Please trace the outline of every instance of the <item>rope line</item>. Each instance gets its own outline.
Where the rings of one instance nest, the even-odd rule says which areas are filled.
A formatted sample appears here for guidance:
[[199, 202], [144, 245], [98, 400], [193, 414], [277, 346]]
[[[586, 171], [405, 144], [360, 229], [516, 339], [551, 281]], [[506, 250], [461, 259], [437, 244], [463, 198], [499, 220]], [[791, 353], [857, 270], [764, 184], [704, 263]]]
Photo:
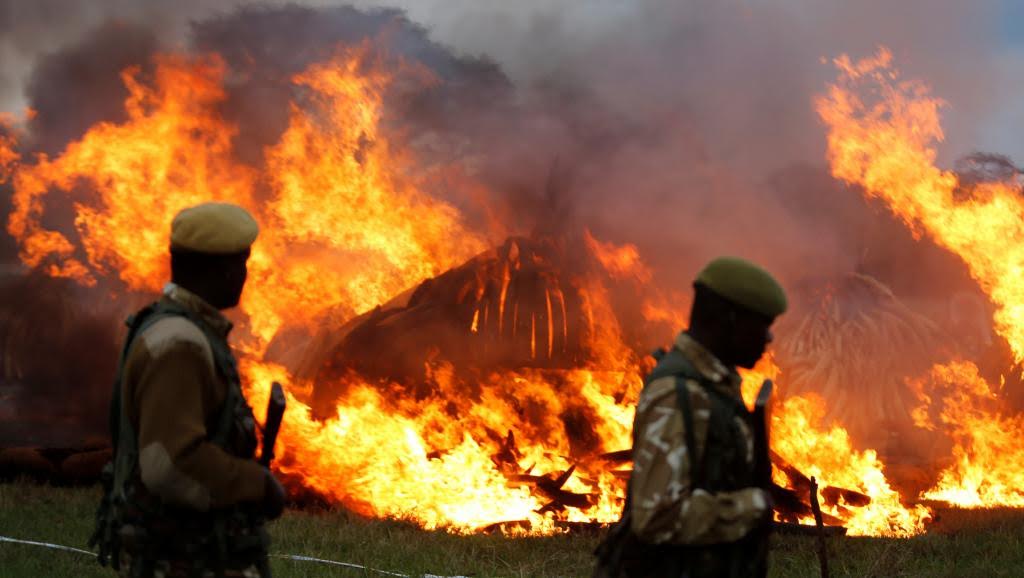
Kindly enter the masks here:
[[[404, 578], [413, 578], [412, 576], [373, 568], [352, 563], [324, 559], [301, 555], [287, 554], [270, 554], [271, 557], [304, 562], [312, 562], [343, 567], [377, 573], [383, 575]], [[4, 542], [41, 547], [95, 556], [94, 552], [57, 544], [11, 538], [4, 536], [0, 536], [0, 542]], [[421, 578], [469, 578], [464, 576], [442, 576], [430, 574], [424, 574]]]
[[66, 546], [55, 544], [25, 540], [16, 539], [3, 536], [0, 536], [0, 542], [7, 542], [28, 545], [39, 546], [54, 549], [79, 553], [90, 555], [96, 555], [92, 552], [88, 551]]

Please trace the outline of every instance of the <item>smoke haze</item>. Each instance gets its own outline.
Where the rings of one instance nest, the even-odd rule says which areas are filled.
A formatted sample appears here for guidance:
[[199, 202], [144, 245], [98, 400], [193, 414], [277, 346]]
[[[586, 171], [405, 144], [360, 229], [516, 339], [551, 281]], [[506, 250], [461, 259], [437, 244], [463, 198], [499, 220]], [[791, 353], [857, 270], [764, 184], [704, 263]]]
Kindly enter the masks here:
[[[243, 68], [248, 57], [266, 68], [270, 81], [236, 89], [234, 114], [261, 120], [240, 125], [258, 139], [239, 138], [240, 143], [267, 142], [282, 125], [286, 109], [272, 105], [288, 96], [271, 84], [329, 49], [331, 43], [379, 34], [386, 22], [402, 21], [391, 50], [421, 61], [452, 88], [410, 117], [468, 135], [490, 181], [515, 207], [535, 209], [538, 195], [557, 159], [558, 169], [572, 175], [573, 212], [607, 238], [638, 243], [656, 262], [683, 257], [688, 266], [719, 252], [741, 253], [788, 270], [854, 267], [854, 261], [836, 263], [836, 257], [860, 253], [842, 244], [844, 223], [836, 223], [836, 234], [809, 247], [805, 240], [806, 220], [781, 204], [766, 183], [778, 171], [799, 163], [823, 164], [824, 135], [809, 102], [834, 72], [821, 60], [845, 52], [865, 56], [882, 43], [892, 48], [907, 76], [925, 78], [951, 106], [946, 110], [945, 163], [985, 144], [979, 131], [1004, 99], [997, 26], [1003, 8], [999, 2], [907, 1], [896, 6], [877, 0], [835, 6], [806, 1], [582, 2], [356, 2], [368, 14], [342, 8], [266, 8], [244, 9], [245, 3], [108, 0], [89, 4], [46, 0], [30, 3], [8, 0], [0, 5], [0, 69], [5, 75], [1, 97], [9, 110], [25, 103], [39, 112], [31, 127], [37, 148], [52, 153], [98, 119], [117, 120], [122, 88], [116, 73], [130, 63], [143, 65], [155, 46], [220, 51], [234, 69]], [[723, 244], [723, 225], [734, 234]], [[846, 194], [820, 190], [808, 195]], [[241, 157], [260, 154], [256, 146]]]
[[[425, 157], [469, 166], [488, 192], [486, 203], [510, 234], [590, 228], [600, 240], [635, 243], [656, 271], [655, 283], [685, 290], [696, 268], [716, 254], [739, 254], [764, 263], [797, 292], [855, 270], [876, 275], [905, 295], [934, 297], [973, 287], [956, 258], [912, 238], [902, 225], [826, 175], [824, 133], [810, 101], [835, 74], [827, 59], [845, 52], [865, 57], [882, 44], [889, 46], [907, 77], [924, 79], [950, 104], [944, 117], [947, 139], [939, 161], [949, 167], [958, 156], [999, 140], [986, 130], [1017, 95], [1006, 92], [1009, 57], [997, 37], [1002, 4], [996, 1], [912, 0], [897, 4], [875, 0], [834, 5], [806, 0], [572, 1], [455, 1], [356, 2], [357, 8], [321, 3], [264, 3], [108, 0], [88, 3], [0, 0], [0, 100], [8, 111], [32, 107], [24, 148], [55, 155], [97, 121], [119, 121], [125, 92], [119, 72], [132, 65], [148, 71], [157, 50], [213, 51], [223, 56], [230, 72], [225, 116], [241, 130], [235, 142], [239, 159], [254, 164], [286, 126], [292, 75], [331, 54], [337, 44], [371, 39], [391, 56], [422, 66], [439, 81], [390, 101], [389, 122], [421, 138]], [[482, 225], [480, 198], [450, 198]], [[912, 274], [902, 265], [914, 261]]]

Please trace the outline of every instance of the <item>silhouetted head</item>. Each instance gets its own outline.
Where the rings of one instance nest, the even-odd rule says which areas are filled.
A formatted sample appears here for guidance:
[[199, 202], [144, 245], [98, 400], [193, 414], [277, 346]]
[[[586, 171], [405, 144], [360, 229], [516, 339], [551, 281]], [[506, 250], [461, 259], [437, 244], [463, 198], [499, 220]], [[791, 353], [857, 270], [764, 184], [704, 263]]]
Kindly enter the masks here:
[[787, 309], [787, 301], [783, 289], [771, 275], [753, 263], [732, 257], [721, 257], [710, 262], [698, 275], [694, 283], [695, 294], [691, 311], [689, 334], [708, 349], [725, 365], [752, 368], [762, 356], [773, 338], [771, 327], [776, 317]]
[[238, 305], [247, 277], [247, 261], [250, 253], [248, 249], [242, 252], [226, 255], [201, 253], [177, 249], [171, 251], [171, 260], [172, 282], [197, 295], [217, 309], [228, 309]]
[[250, 248], [258, 233], [258, 226], [250, 214], [239, 206], [222, 203], [205, 203], [181, 211], [172, 222], [171, 243], [171, 260], [172, 282], [197, 295], [217, 309], [226, 309], [236, 306], [239, 302], [247, 275], [247, 261], [250, 254]]

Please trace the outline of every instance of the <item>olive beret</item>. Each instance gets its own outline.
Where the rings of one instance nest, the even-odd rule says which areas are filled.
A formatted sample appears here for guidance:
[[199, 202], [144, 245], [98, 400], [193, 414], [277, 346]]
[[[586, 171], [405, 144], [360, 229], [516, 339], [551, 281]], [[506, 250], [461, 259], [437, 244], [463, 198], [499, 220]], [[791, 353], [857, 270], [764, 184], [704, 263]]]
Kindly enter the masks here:
[[255, 220], [244, 208], [231, 204], [210, 202], [184, 209], [176, 215], [171, 224], [171, 250], [178, 249], [210, 254], [230, 254], [243, 252], [251, 246], [258, 234], [258, 226]]
[[785, 312], [787, 308], [787, 300], [784, 290], [771, 274], [751, 262], [735, 257], [720, 257], [708, 263], [698, 275], [694, 283], [702, 286], [727, 300], [751, 310], [773, 318]]

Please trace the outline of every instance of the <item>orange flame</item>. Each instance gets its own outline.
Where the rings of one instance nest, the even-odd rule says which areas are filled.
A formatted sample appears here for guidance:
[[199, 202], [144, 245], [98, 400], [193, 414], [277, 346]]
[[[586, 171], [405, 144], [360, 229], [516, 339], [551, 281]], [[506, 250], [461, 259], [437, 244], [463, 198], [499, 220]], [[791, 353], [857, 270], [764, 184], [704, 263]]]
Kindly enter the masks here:
[[[344, 50], [293, 79], [304, 96], [292, 103], [289, 126], [258, 168], [235, 161], [231, 142], [237, 130], [216, 113], [224, 98], [224, 65], [217, 57], [160, 56], [152, 82], [144, 83], [138, 70], [125, 71], [127, 122], [97, 124], [56, 158], [21, 159], [10, 137], [0, 141], [0, 164], [14, 185], [14, 209], [7, 224], [27, 265], [89, 285], [116, 275], [131, 290], [153, 291], [167, 278], [167, 224], [180, 208], [214, 198], [247, 206], [263, 227], [250, 262], [250, 288], [243, 297], [242, 364], [252, 405], [264, 406], [272, 380], [289, 385], [290, 406], [281, 436], [279, 471], [362, 514], [411, 519], [425, 527], [470, 532], [499, 522], [528, 521], [530, 532], [555, 532], [555, 521], [612, 521], [620, 515], [623, 473], [610, 471], [597, 455], [627, 448], [643, 364], [627, 344], [609, 300], [608, 278], [647, 283], [652, 277], [635, 246], [605, 244], [586, 232], [586, 246], [605, 271], [583, 273], [568, 286], [546, 288], [542, 310], [530, 311], [530, 354], [535, 358], [567, 352], [571, 331], [568, 298], [582, 315], [583, 356], [573, 369], [524, 369], [466, 377], [442, 360], [431, 361], [425, 371], [424, 396], [410, 396], [396, 384], [371, 382], [357, 375], [345, 376], [333, 416], [318, 420], [304, 403], [315, 384], [293, 379], [288, 368], [263, 358], [271, 341], [288, 329], [310, 330], [328, 316], [349, 320], [484, 250], [487, 235], [471, 228], [453, 206], [428, 194], [413, 154], [398, 135], [383, 131], [384, 98], [394, 79], [364, 46]], [[869, 506], [851, 508], [840, 499], [825, 508], [857, 534], [907, 535], [921, 531], [927, 510], [904, 507], [886, 481], [874, 451], [856, 451], [842, 427], [822, 425], [822, 400], [796, 397], [780, 401], [772, 418], [774, 449], [794, 466], [828, 483], [868, 495]], [[885, 115], [829, 138], [836, 158], [871, 164], [881, 151], [905, 160], [901, 167], [835, 169], [841, 178], [911, 175], [899, 194], [933, 193], [937, 202], [952, 202], [949, 176], [929, 167], [932, 157], [919, 135], [941, 135], [936, 126], [919, 130], [914, 123], [929, 120], [934, 101], [915, 104], [906, 96], [901, 107], [911, 116], [886, 134]], [[512, 274], [523, 264], [512, 254], [496, 282], [497, 308], [474, 309], [466, 333], [484, 333], [480, 323], [505, 335], [519, 332], [519, 300], [510, 303]], [[987, 251], [988, 237], [969, 239], [970, 210], [962, 223], [924, 201], [908, 202], [905, 219], [918, 226], [960, 225], [943, 243], [953, 249]], [[1001, 305], [1002, 330], [1012, 342], [1014, 287], [996, 258], [984, 257], [975, 275]], [[826, 120], [856, 124], [863, 105], [838, 88], [819, 108]], [[682, 326], [681, 299], [653, 292], [644, 294], [643, 315]], [[73, 225], [46, 228], [61, 217], [46, 200], [59, 193], [73, 201]], [[889, 59], [884, 54], [877, 61], [844, 66], [851, 80], [881, 73]], [[769, 359], [746, 377], [745, 396], [767, 375], [778, 377], [778, 369]], [[871, 193], [891, 200], [883, 178]], [[1024, 259], [1007, 243], [1000, 258]], [[983, 204], [1008, 195], [993, 187]], [[419, 82], [431, 82], [421, 71], [411, 71]], [[995, 210], [974, 208], [976, 219]]]
[[260, 288], [246, 293], [243, 307], [252, 320], [252, 331], [266, 343], [286, 323], [314, 326], [325, 307], [341, 308], [350, 315], [369, 310], [419, 282], [441, 272], [485, 249], [483, 238], [465, 226], [455, 208], [424, 193], [406, 169], [411, 162], [406, 151], [396, 150], [380, 132], [384, 93], [392, 79], [372, 58], [369, 44], [352, 49], [342, 51], [331, 61], [315, 65], [293, 79], [297, 86], [308, 89], [309, 101], [304, 107], [293, 104], [290, 125], [276, 145], [267, 150], [266, 175], [275, 193], [264, 209], [263, 223], [266, 234], [255, 247], [253, 286]]
[[20, 159], [20, 155], [17, 150], [17, 139], [14, 133], [15, 118], [11, 115], [5, 114], [0, 114], [0, 183], [6, 182], [10, 177], [16, 164]]
[[[290, 405], [282, 432], [280, 469], [315, 490], [365, 514], [413, 519], [421, 525], [469, 532], [500, 521], [528, 521], [532, 532], [554, 531], [554, 521], [613, 521], [621, 508], [622, 481], [595, 462], [592, 469], [578, 460], [628, 446], [632, 414], [640, 382], [635, 356], [625, 348], [599, 279], [587, 279], [588, 359], [580, 369], [508, 372], [483, 377], [480, 384], [463, 384], [443, 362], [428, 368], [427, 381], [438, 393], [427, 399], [404, 398], [393, 386], [369, 383], [355, 376], [347, 378], [334, 418], [315, 420], [301, 398], [314, 384], [293, 382], [287, 368], [263, 361], [263, 352], [282, 329], [311, 328], [327, 315], [350, 319], [483, 250], [483, 236], [469, 229], [453, 206], [423, 193], [409, 149], [380, 132], [384, 95], [392, 79], [364, 46], [340, 51], [335, 59], [313, 66], [293, 80], [307, 98], [292, 105], [290, 124], [277, 143], [266, 150], [265, 166], [250, 167], [233, 160], [234, 128], [216, 113], [224, 98], [224, 65], [217, 57], [160, 56], [151, 86], [133, 69], [125, 72], [127, 122], [97, 124], [54, 160], [43, 156], [19, 165], [13, 142], [5, 141], [1, 158], [12, 166], [15, 206], [7, 227], [20, 243], [22, 260], [28, 265], [90, 285], [115, 274], [132, 290], [154, 291], [167, 279], [167, 224], [180, 208], [214, 198], [247, 206], [262, 226], [250, 263], [250, 287], [243, 297], [242, 363], [252, 405], [263, 406], [273, 379], [290, 385]], [[548, 326], [548, 355], [554, 348], [552, 309], [561, 309], [563, 348], [569, 335], [565, 298], [557, 287], [546, 303], [548, 319], [531, 318], [533, 354], [538, 354], [536, 330]], [[566, 512], [543, 511], [549, 499], [535, 489], [578, 464], [576, 471], [547, 493], [567, 492], [578, 502]], [[73, 199], [75, 235], [45, 227], [52, 216], [50, 196]], [[500, 290], [499, 325], [509, 304], [514, 333], [519, 302], [507, 304], [510, 274], [506, 269]], [[583, 446], [571, 439], [563, 421], [573, 419], [591, 429]], [[267, 183], [269, 199], [255, 199], [256, 183]], [[510, 430], [520, 438], [512, 445], [501, 435]]]
[[632, 278], [639, 282], [644, 283], [650, 281], [652, 275], [650, 271], [641, 259], [637, 247], [632, 244], [626, 244], [619, 246], [609, 243], [602, 242], [594, 238], [589, 230], [584, 230], [584, 239], [591, 252], [612, 276], [620, 278]]
[[[1001, 401], [988, 382], [979, 375], [977, 367], [969, 362], [960, 361], [934, 367], [928, 378], [915, 381], [914, 389], [920, 392], [923, 404], [917, 411], [922, 426], [935, 430], [936, 426], [929, 414], [937, 410], [939, 420], [950, 432], [954, 441], [952, 465], [943, 471], [934, 487], [922, 494], [924, 498], [950, 502], [965, 507], [1007, 506], [1024, 508], [1024, 448], [1019, 441], [1024, 438], [1024, 415], [1004, 415]], [[935, 408], [936, 393], [942, 393], [942, 409]]]
[[[995, 317], [995, 328], [1010, 343], [1017, 361], [1024, 361], [1024, 307], [1024, 285], [1018, 273], [1024, 268], [1024, 201], [1018, 187], [1000, 183], [983, 184], [971, 195], [960, 198], [955, 194], [959, 183], [956, 174], [935, 168], [936, 143], [944, 138], [938, 116], [942, 101], [929, 96], [928, 88], [918, 83], [899, 80], [899, 74], [891, 67], [891, 54], [883, 48], [877, 57], [853, 63], [846, 56], [835, 60], [842, 74], [838, 83], [831, 87], [827, 96], [817, 99], [817, 111], [829, 127], [828, 152], [833, 174], [844, 181], [861, 185], [866, 196], [881, 198], [914, 232], [928, 234], [935, 242], [961, 257], [968, 267], [972, 276], [998, 307]], [[866, 102], [858, 96], [857, 88], [866, 85], [877, 98]]]
[[[862, 187], [866, 196], [879, 198], [918, 235], [927, 234], [934, 242], [961, 257], [971, 274], [996, 306], [994, 320], [995, 330], [1008, 341], [1018, 364], [1024, 358], [1024, 282], [1019, 273], [1024, 267], [1024, 199], [1018, 186], [1004, 183], [985, 183], [964, 194], [954, 173], [935, 167], [936, 145], [944, 137], [938, 117], [942, 102], [932, 97], [924, 84], [901, 80], [888, 50], [882, 48], [876, 57], [855, 62], [844, 56], [835, 61], [841, 77], [817, 103], [818, 113], [829, 127], [828, 154], [834, 176]], [[928, 408], [944, 397], [940, 421], [953, 438], [955, 463], [941, 474], [938, 484], [923, 496], [967, 506], [1021, 504], [1022, 458], [1018, 445], [1024, 430], [1020, 419], [1001, 416], [1003, 404], [970, 363], [958, 362], [934, 367], [929, 378], [911, 384], [925, 404], [912, 413], [919, 426], [936, 427]]]
[[[930, 511], [923, 506], [904, 506], [898, 493], [889, 484], [884, 474], [884, 465], [873, 450], [857, 451], [846, 430], [836, 424], [826, 427], [824, 418], [827, 412], [824, 399], [815, 395], [789, 397], [778, 402], [771, 412], [770, 437], [772, 450], [805, 475], [817, 477], [819, 485], [819, 498], [823, 512], [841, 520], [850, 535], [879, 536], [909, 536], [923, 532], [926, 520], [930, 518]], [[743, 372], [743, 398], [751, 408], [764, 379], [778, 380], [782, 374], [769, 354], [752, 370]], [[841, 498], [830, 504], [824, 494], [829, 486], [856, 491], [870, 498], [870, 502], [852, 507]], [[785, 487], [791, 483], [784, 472], [776, 468], [773, 475], [775, 482]], [[815, 523], [810, 516], [799, 519], [801, 523]]]
[[[229, 199], [249, 206], [253, 172], [234, 163], [230, 157], [233, 129], [218, 118], [213, 107], [225, 97], [221, 84], [225, 66], [217, 57], [191, 59], [175, 56], [160, 56], [152, 88], [141, 83], [136, 67], [121, 74], [129, 94], [124, 106], [129, 120], [122, 124], [100, 123], [90, 129], [80, 140], [69, 145], [56, 160], [40, 154], [33, 165], [21, 164], [14, 173], [13, 211], [8, 220], [8, 232], [20, 242], [22, 260], [31, 267], [44, 267], [52, 275], [74, 278], [90, 286], [96, 282], [96, 274], [116, 273], [131, 289], [155, 289], [167, 275], [167, 226], [174, 214], [185, 207], [210, 199]], [[53, 190], [62, 190], [75, 200], [74, 226], [81, 242], [78, 247], [61, 232], [46, 229], [40, 220], [46, 211], [45, 196]]]

